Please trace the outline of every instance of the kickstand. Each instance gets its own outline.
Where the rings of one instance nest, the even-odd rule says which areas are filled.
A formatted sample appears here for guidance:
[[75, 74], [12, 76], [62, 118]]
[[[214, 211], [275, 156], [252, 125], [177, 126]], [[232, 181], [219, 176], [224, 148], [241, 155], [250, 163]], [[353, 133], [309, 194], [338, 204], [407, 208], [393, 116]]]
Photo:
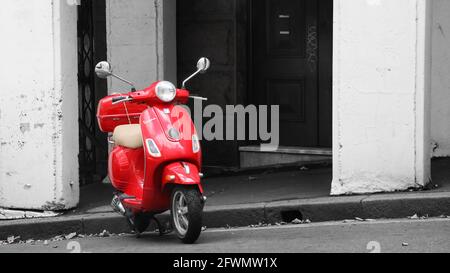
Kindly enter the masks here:
[[153, 219], [157, 225], [158, 227], [160, 237], [161, 236], [167, 235], [168, 234], [172, 232], [169, 230], [164, 229], [160, 221], [155, 217], [153, 217]]

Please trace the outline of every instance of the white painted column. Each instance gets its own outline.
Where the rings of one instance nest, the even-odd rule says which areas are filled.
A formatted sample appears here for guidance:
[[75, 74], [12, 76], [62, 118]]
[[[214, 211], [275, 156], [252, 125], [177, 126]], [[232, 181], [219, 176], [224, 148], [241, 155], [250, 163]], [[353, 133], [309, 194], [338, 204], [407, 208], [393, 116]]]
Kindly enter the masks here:
[[334, 143], [333, 147], [334, 163], [332, 191], [333, 195], [402, 190], [421, 187], [430, 182], [429, 95], [430, 97], [430, 27], [431, 11], [428, 0], [335, 0], [334, 19], [334, 118], [333, 127]]
[[2, 75], [2, 85], [0, 92], [0, 207], [24, 209], [47, 210], [56, 210], [72, 208], [77, 205], [79, 198], [78, 173], [78, 101], [77, 74], [77, 11], [76, 6], [71, 6], [60, 0], [3, 0], [0, 12], [0, 36], [4, 37], [0, 46], [0, 75]]
[[[176, 4], [176, 0], [106, 0], [108, 60], [113, 66], [115, 73], [133, 82], [139, 90], [148, 86], [156, 80], [168, 80], [176, 82]], [[113, 78], [109, 79], [109, 92], [127, 92], [130, 88], [125, 84]]]

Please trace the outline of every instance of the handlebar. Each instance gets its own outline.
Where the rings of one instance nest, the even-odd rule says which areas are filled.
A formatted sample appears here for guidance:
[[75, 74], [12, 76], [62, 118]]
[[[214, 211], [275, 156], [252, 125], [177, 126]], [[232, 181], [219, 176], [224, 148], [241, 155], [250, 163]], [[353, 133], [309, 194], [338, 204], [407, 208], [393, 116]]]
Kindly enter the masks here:
[[120, 96], [118, 97], [114, 97], [112, 100], [112, 104], [117, 104], [123, 102], [131, 101], [132, 99], [130, 97], [126, 96]]

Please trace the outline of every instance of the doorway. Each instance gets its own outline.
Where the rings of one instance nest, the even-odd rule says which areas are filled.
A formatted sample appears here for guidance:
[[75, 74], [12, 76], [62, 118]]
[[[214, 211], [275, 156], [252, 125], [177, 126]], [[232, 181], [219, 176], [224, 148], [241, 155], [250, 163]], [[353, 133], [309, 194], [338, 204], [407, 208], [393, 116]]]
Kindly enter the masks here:
[[333, 0], [252, 0], [250, 6], [251, 27], [250, 58], [249, 103], [257, 105], [280, 105], [280, 145], [288, 147], [314, 147], [331, 148], [332, 144], [332, 54]]
[[107, 142], [107, 136], [99, 130], [96, 118], [96, 112], [98, 103], [101, 98], [107, 95], [107, 83], [96, 78], [94, 69], [96, 63], [107, 58], [106, 53], [106, 5], [105, 0], [82, 0], [78, 8], [78, 72], [79, 98], [79, 159], [80, 185], [83, 186], [101, 181], [107, 175], [107, 159], [108, 155]]

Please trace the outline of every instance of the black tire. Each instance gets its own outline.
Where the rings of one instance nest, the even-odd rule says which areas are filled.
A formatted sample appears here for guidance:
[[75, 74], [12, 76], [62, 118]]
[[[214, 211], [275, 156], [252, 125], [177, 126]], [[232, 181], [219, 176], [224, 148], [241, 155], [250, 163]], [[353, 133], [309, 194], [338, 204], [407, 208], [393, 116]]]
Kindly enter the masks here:
[[[184, 244], [191, 244], [195, 243], [198, 239], [201, 233], [202, 227], [202, 218], [204, 205], [202, 201], [201, 194], [197, 188], [179, 186], [174, 188], [172, 192], [171, 199], [171, 222], [172, 226], [178, 237]], [[184, 230], [177, 225], [176, 220], [177, 215], [178, 215], [175, 211], [175, 199], [180, 193], [184, 195], [187, 207], [187, 213], [185, 216], [188, 221], [187, 228]]]

